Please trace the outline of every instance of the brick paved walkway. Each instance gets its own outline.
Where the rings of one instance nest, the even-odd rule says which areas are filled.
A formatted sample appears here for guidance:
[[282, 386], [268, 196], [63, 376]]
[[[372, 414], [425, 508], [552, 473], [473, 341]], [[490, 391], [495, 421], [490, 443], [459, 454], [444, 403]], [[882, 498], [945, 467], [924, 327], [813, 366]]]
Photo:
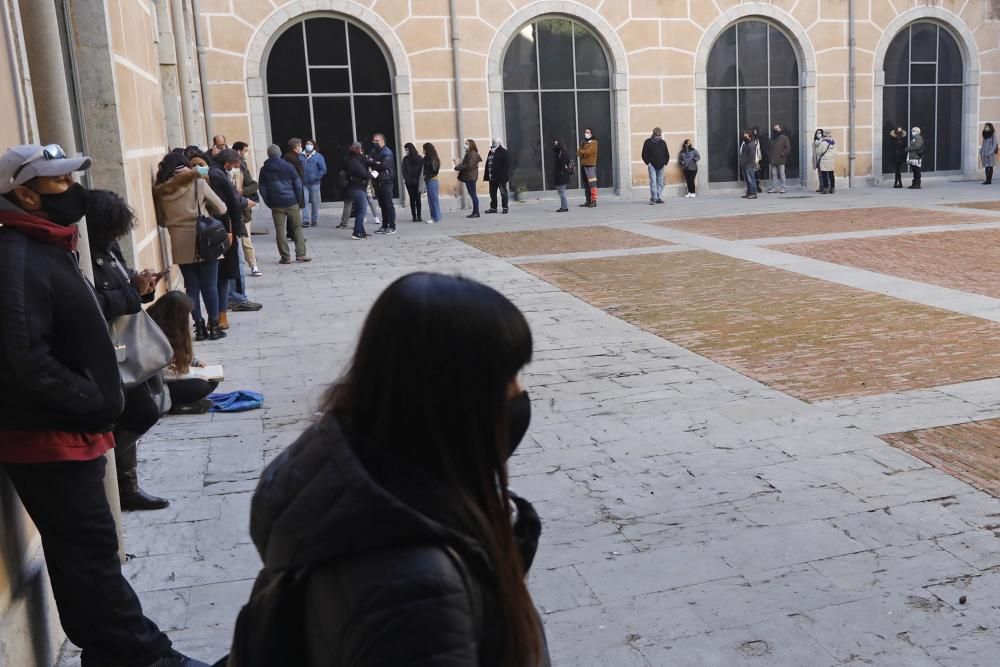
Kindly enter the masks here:
[[[198, 356], [227, 365], [226, 389], [259, 389], [268, 397], [263, 410], [239, 415], [165, 418], [142, 443], [140, 472], [146, 489], [172, 498], [170, 510], [126, 516], [126, 549], [136, 557], [124, 567], [152, 617], [169, 630], [180, 650], [214, 661], [225, 652], [237, 613], [259, 564], [247, 530], [249, 500], [261, 468], [311, 421], [323, 389], [343, 367], [366, 311], [387, 282], [412, 270], [457, 271], [499, 287], [528, 314], [538, 349], [524, 379], [533, 396], [533, 422], [512, 464], [512, 486], [537, 504], [545, 529], [530, 585], [545, 622], [556, 666], [760, 665], [770, 667], [854, 665], [994, 665], [1000, 652], [1000, 540], [995, 536], [1000, 501], [876, 436], [1000, 418], [1000, 378], [926, 388], [947, 378], [952, 357], [966, 367], [992, 363], [968, 336], [978, 325], [987, 336], [1000, 316], [1000, 300], [647, 223], [727, 215], [745, 204], [738, 198], [705, 196], [661, 207], [603, 201], [599, 208], [552, 215], [549, 203], [513, 206], [510, 216], [488, 216], [473, 223], [453, 214], [436, 226], [401, 224], [398, 236], [359, 243], [332, 229], [341, 209], [326, 210], [320, 228], [307, 230], [313, 263], [278, 267], [269, 237], [256, 237], [263, 278], [250, 280], [251, 297], [264, 303], [261, 313], [237, 313], [226, 342], [199, 344]], [[707, 300], [698, 328], [721, 327], [736, 313], [757, 318], [759, 339], [745, 338], [748, 355], [756, 345], [774, 350], [770, 314], [789, 317], [782, 299], [802, 298], [801, 285], [825, 306], [805, 304], [811, 314], [831, 321], [831, 331], [818, 331], [801, 318], [808, 343], [822, 336], [852, 353], [884, 335], [872, 323], [896, 326], [875, 311], [893, 295], [906, 313], [953, 312], [958, 337], [921, 345], [923, 323], [937, 336], [944, 316], [934, 314], [898, 330], [927, 368], [919, 388], [904, 391], [890, 364], [871, 374], [888, 393], [806, 403], [691, 350], [693, 332], [671, 341], [583, 301], [510, 263], [452, 238], [453, 234], [559, 229], [605, 224], [675, 246], [676, 252], [632, 256], [673, 268], [668, 275]], [[802, 210], [899, 205], [896, 191], [871, 189], [803, 199], [762, 196], [752, 209], [807, 221], [816, 215]], [[907, 204], [930, 211], [983, 196], [979, 184], [936, 184], [929, 178], [924, 190], [907, 195]], [[854, 369], [830, 364], [815, 367], [821, 384], [839, 385]], [[629, 250], [594, 250], [596, 267]], [[749, 218], [749, 237], [775, 236]], [[843, 285], [878, 296], [845, 298]], [[750, 288], [780, 300], [748, 300]], [[868, 321], [846, 317], [860, 303]], [[78, 665], [73, 650], [67, 650], [61, 665]], [[971, 312], [982, 313], [982, 324], [968, 323]], [[916, 367], [899, 352], [900, 369]], [[635, 293], [636, 307], [652, 308]]]

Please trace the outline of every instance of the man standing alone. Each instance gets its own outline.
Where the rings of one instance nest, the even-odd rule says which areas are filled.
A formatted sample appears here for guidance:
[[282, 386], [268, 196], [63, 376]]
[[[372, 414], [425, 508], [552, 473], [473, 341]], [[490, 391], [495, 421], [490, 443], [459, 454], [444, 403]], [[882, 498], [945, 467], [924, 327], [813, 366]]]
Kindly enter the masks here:
[[645, 140], [642, 150], [642, 160], [647, 165], [650, 182], [650, 204], [663, 204], [662, 195], [664, 187], [665, 168], [670, 159], [669, 150], [666, 143], [662, 138], [662, 129], [655, 126], [651, 136]]
[[791, 149], [788, 137], [784, 130], [778, 123], [773, 127], [774, 137], [769, 147], [768, 154], [769, 161], [772, 168], [772, 179], [771, 186], [768, 190], [769, 193], [786, 193], [786, 169], [787, 159]]
[[501, 197], [502, 213], [506, 215], [509, 211], [508, 205], [509, 197], [507, 184], [509, 180], [509, 169], [508, 152], [503, 146], [500, 138], [495, 136], [487, 157], [483, 180], [489, 182], [490, 206], [484, 213], [497, 213], [497, 194], [499, 189]]

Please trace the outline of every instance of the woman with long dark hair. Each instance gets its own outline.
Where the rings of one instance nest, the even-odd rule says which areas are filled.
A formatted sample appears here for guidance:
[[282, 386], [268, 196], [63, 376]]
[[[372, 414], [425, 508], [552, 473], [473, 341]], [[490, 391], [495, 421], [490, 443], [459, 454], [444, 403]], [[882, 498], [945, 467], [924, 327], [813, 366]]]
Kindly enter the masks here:
[[[191, 376], [191, 367], [204, 367], [204, 364], [194, 358], [191, 334], [188, 324], [194, 304], [190, 297], [180, 291], [172, 290], [158, 299], [146, 311], [156, 323], [170, 342], [173, 353], [170, 363], [163, 373], [165, 383], [170, 395], [173, 412], [205, 412], [211, 406], [203, 403], [204, 399], [217, 388], [219, 382]], [[200, 406], [196, 410], [189, 406]]]
[[435, 224], [441, 222], [441, 215], [438, 177], [441, 163], [436, 149], [432, 143], [424, 143], [422, 147], [423, 151], [423, 176], [425, 180], [430, 217], [428, 224]]
[[420, 186], [423, 168], [423, 161], [414, 144], [407, 142], [404, 146], [405, 154], [402, 160], [402, 174], [409, 200], [412, 222], [422, 222], [422, 212]]
[[465, 140], [464, 146], [465, 152], [461, 161], [455, 160], [455, 169], [458, 173], [458, 180], [465, 185], [473, 206], [473, 211], [466, 218], [480, 218], [479, 201], [476, 188], [479, 179], [478, 172], [479, 165], [482, 161], [475, 141], [471, 138]]
[[328, 393], [322, 418], [266, 468], [252, 501], [251, 534], [265, 564], [254, 591], [277, 590], [282, 581], [299, 580], [300, 602], [294, 609], [284, 607], [282, 623], [292, 636], [277, 637], [268, 623], [271, 597], [255, 595], [240, 614], [230, 666], [267, 664], [267, 650], [280, 652], [280, 663], [304, 666], [433, 664], [532, 667], [548, 664], [540, 622], [524, 581], [541, 527], [530, 504], [507, 490], [507, 461], [528, 427], [531, 405], [517, 378], [532, 354], [532, 335], [523, 314], [499, 292], [468, 279], [419, 272], [398, 279], [380, 295], [366, 319], [351, 365]]

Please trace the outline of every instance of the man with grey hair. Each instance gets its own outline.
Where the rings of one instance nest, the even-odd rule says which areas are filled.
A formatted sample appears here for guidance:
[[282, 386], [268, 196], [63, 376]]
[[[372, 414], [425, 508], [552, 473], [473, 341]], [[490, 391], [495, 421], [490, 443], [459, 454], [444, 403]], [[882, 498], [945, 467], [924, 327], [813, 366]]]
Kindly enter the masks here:
[[382, 215], [382, 226], [374, 233], [381, 234], [396, 234], [396, 227], [393, 194], [397, 171], [393, 152], [386, 144], [385, 136], [381, 133], [375, 133], [373, 137], [374, 149], [370, 155], [371, 167], [377, 175], [374, 181], [374, 189]]
[[912, 182], [908, 189], [921, 189], [922, 161], [925, 154], [925, 143], [919, 127], [913, 127], [911, 133], [911, 139], [906, 149], [908, 157], [908, 162], [912, 172]]
[[665, 168], [670, 159], [669, 150], [666, 143], [662, 137], [662, 131], [660, 127], [655, 127], [650, 137], [645, 140], [642, 150], [642, 160], [647, 166], [650, 183], [650, 204], [663, 204], [662, 195], [665, 179]]
[[490, 206], [484, 213], [497, 213], [497, 194], [499, 190], [501, 196], [502, 214], [509, 213], [508, 185], [510, 169], [509, 165], [508, 152], [502, 144], [502, 140], [498, 137], [494, 137], [486, 161], [483, 180], [489, 183], [490, 201]]
[[280, 148], [273, 144], [267, 148], [268, 158], [262, 167], [258, 178], [260, 195], [266, 205], [271, 209], [276, 235], [276, 242], [280, 257], [280, 264], [290, 264], [291, 260], [286, 232], [294, 240], [296, 262], [308, 262], [312, 259], [306, 255], [306, 246], [302, 228], [302, 217], [301, 210], [304, 206], [303, 183], [297, 172], [289, 162], [282, 157]]

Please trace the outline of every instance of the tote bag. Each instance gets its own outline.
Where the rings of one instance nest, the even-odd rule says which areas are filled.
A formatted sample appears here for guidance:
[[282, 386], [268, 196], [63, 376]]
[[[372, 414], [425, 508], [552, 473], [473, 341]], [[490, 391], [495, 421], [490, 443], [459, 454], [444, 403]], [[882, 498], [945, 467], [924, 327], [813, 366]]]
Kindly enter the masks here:
[[168, 365], [173, 357], [173, 350], [169, 341], [155, 322], [143, 309], [138, 312], [117, 317], [112, 321], [111, 325], [122, 381], [125, 388], [131, 388], [146, 381], [158, 373]]

